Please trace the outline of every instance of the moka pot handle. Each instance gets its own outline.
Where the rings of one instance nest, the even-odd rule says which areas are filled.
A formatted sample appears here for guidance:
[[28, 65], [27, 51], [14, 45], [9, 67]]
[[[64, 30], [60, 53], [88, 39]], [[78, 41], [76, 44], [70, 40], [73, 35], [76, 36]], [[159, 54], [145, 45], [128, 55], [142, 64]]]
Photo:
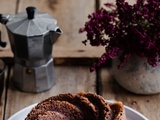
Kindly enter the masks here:
[[[5, 16], [4, 18], [2, 14], [0, 14], [0, 23], [5, 24], [9, 21], [8, 20]], [[2, 41], [1, 38], [2, 38], [1, 35], [1, 30], [0, 32], [0, 46], [2, 47], [6, 47], [7, 43]]]

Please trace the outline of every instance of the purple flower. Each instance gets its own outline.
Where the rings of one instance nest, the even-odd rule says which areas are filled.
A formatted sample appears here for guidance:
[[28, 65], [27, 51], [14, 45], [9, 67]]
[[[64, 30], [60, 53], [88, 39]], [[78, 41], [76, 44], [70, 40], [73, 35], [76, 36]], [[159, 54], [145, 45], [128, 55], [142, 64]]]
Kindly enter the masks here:
[[[84, 28], [80, 29], [80, 32], [86, 32], [87, 34], [86, 33], [87, 38], [82, 42], [86, 45], [87, 41], [88, 43], [89, 41], [92, 46], [104, 46], [105, 48], [105, 52], [91, 68], [91, 72], [92, 71], [97, 67], [106, 62], [106, 60], [115, 57], [119, 57], [120, 63], [119, 68], [122, 68], [125, 64], [127, 62], [128, 58], [135, 54], [140, 57], [146, 57], [149, 64], [154, 67], [158, 65], [158, 63], [160, 60], [160, 6], [160, 1], [158, 0], [137, 0], [136, 4], [131, 5], [127, 2], [124, 1], [126, 0], [116, 0], [116, 4], [106, 3], [104, 4], [105, 6], [99, 10], [89, 15], [88, 18], [89, 19], [85, 24]], [[110, 9], [105, 9], [105, 8], [109, 8]]]

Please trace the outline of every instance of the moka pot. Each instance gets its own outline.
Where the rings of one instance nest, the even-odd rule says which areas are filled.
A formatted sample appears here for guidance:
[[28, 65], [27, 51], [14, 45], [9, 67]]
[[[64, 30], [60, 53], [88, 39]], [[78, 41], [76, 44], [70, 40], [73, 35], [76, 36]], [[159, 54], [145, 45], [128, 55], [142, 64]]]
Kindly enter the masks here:
[[62, 33], [62, 31], [57, 25], [57, 20], [56, 20], [51, 16], [49, 14], [37, 11], [35, 7], [27, 7], [25, 12], [19, 13], [15, 15], [7, 15], [1, 14], [0, 17], [0, 22], [6, 26], [9, 37], [9, 39], [14, 57], [15, 62], [13, 70], [14, 84], [19, 90], [27, 92], [42, 92], [47, 90], [51, 88], [55, 83], [55, 77], [53, 61], [52, 54], [52, 47], [55, 42]]

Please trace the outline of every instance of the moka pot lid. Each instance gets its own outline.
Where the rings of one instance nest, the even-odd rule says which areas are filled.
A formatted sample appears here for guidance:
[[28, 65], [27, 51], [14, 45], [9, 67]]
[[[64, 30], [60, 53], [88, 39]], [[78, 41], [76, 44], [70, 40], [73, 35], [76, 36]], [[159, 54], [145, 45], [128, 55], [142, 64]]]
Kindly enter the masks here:
[[17, 15], [14, 15], [12, 19], [7, 22], [6, 27], [7, 27], [9, 31], [10, 30], [12, 34], [20, 35], [28, 37], [35, 36], [43, 35], [47, 33], [48, 32], [50, 31], [46, 28], [52, 24], [56, 24], [55, 25], [57, 24], [57, 20], [56, 20], [50, 15], [46, 13], [42, 12], [36, 11], [36, 8], [34, 7], [27, 7], [26, 10], [26, 12], [15, 14]]

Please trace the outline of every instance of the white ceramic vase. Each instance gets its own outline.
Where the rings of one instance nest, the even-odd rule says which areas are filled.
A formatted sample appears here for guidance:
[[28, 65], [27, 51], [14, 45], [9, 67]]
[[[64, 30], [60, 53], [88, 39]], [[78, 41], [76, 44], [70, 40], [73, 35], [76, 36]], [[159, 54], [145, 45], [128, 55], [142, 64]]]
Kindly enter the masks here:
[[112, 67], [111, 72], [113, 76], [120, 85], [124, 88], [131, 92], [138, 94], [153, 94], [160, 93], [160, 65], [156, 66], [158, 67], [153, 67], [146, 62], [148, 61], [144, 58], [141, 58], [137, 56], [133, 56], [135, 57], [130, 58], [126, 64], [124, 65], [123, 69], [118, 69], [117, 66], [119, 63], [119, 62], [118, 58], [114, 58], [112, 62]]

